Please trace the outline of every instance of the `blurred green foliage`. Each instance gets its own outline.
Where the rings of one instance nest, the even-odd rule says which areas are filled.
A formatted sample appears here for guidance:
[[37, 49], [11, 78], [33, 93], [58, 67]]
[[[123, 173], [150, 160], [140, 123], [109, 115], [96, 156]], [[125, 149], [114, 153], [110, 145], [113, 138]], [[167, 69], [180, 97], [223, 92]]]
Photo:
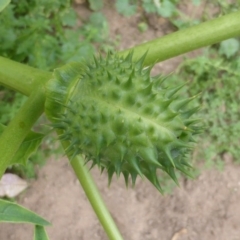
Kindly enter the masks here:
[[200, 56], [190, 59], [185, 59], [178, 69], [175, 74], [170, 77], [170, 81], [181, 82], [185, 82], [189, 79], [185, 94], [191, 96], [197, 93], [202, 92], [198, 99], [203, 109], [199, 113], [199, 117], [204, 119], [206, 129], [202, 135], [199, 138], [195, 151], [196, 159], [204, 159], [207, 167], [216, 165], [221, 169], [223, 165], [223, 158], [224, 154], [231, 155], [233, 159], [240, 162], [240, 147], [239, 143], [240, 123], [240, 110], [239, 106], [240, 98], [240, 43], [239, 39], [230, 39], [212, 47], [207, 48]]
[[94, 52], [93, 43], [102, 43], [107, 41], [108, 31], [108, 24], [106, 18], [100, 13], [95, 13], [91, 15], [89, 21], [82, 20], [82, 24], [78, 27], [78, 18], [77, 13], [73, 10], [70, 0], [35, 0], [31, 1], [25, 0], [13, 0], [9, 6], [0, 14], [0, 43], [0, 54], [4, 56], [20, 62], [28, 63], [30, 65], [41, 69], [50, 70], [66, 62], [74, 60], [81, 60]]
[[[96, 47], [102, 50], [106, 50], [112, 47], [112, 43], [108, 39], [109, 30], [107, 21], [104, 15], [100, 13], [92, 13], [87, 20], [80, 18], [74, 10], [70, 0], [12, 0], [10, 4], [0, 13], [0, 55], [44, 70], [51, 70], [67, 62], [74, 61], [81, 61], [95, 52]], [[27, 98], [19, 93], [0, 87], [0, 123], [7, 125], [17, 112]], [[25, 177], [35, 177], [34, 165], [44, 165], [47, 155], [53, 153], [54, 144], [52, 135], [46, 135], [42, 149], [32, 156], [27, 166], [15, 166], [10, 170], [16, 172]], [[49, 132], [42, 127], [40, 130], [44, 132]]]

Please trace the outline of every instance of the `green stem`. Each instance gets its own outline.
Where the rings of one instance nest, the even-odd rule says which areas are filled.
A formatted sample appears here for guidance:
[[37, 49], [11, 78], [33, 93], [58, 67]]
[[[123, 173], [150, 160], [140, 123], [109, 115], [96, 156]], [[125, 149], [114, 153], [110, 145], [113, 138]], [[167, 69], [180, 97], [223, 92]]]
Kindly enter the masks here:
[[11, 160], [16, 152], [36, 121], [43, 112], [44, 111], [44, 107], [45, 95], [42, 87], [38, 87], [40, 88], [35, 92], [33, 92], [14, 118], [13, 119], [1, 135], [0, 140], [0, 179], [10, 163], [11, 165]]
[[49, 72], [44, 71], [28, 66], [29, 65], [19, 63], [3, 57], [0, 57], [0, 84], [5, 86], [16, 91], [23, 93], [23, 94], [28, 96], [33, 92], [36, 87], [36, 84], [39, 84], [51, 78], [51, 73]]
[[123, 239], [118, 229], [107, 208], [93, 180], [88, 168], [84, 165], [84, 161], [82, 157], [79, 156], [74, 158], [71, 162], [71, 164], [88, 198], [97, 216], [110, 240], [123, 240]]
[[214, 19], [186, 29], [178, 31], [154, 40], [145, 43], [127, 50], [125, 50], [119, 53], [120, 56], [125, 56], [130, 52], [128, 51], [134, 50], [133, 58], [136, 60], [140, 58], [144, 53], [148, 52], [147, 56], [144, 63], [146, 66], [151, 65], [156, 63], [191, 51], [197, 49], [231, 38], [235, 37], [240, 35], [240, 11], [238, 11], [219, 18]]
[[[110, 240], [123, 240], [123, 239], [118, 229], [107, 208], [97, 188], [88, 168], [87, 167], [82, 156], [76, 156], [75, 158], [70, 161], [71, 165], [81, 185], [84, 190], [86, 195], [92, 206], [98, 218]], [[61, 141], [62, 144], [65, 150], [67, 148], [69, 144], [65, 141]], [[68, 155], [69, 159], [72, 157]], [[59, 135], [62, 132], [58, 132]]]

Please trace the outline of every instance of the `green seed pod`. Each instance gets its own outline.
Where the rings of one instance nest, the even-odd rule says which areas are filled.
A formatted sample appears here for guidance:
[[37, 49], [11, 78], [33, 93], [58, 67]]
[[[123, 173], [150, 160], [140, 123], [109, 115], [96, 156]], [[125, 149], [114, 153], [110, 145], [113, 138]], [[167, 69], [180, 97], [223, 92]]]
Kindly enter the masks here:
[[132, 52], [125, 59], [113, 54], [108, 54], [106, 58], [95, 59], [84, 63], [72, 63], [55, 70], [54, 77], [47, 86], [46, 114], [53, 123], [52, 126], [62, 133], [59, 138], [70, 142], [67, 152], [72, 158], [79, 154], [84, 154], [86, 161], [92, 161], [92, 166], [97, 165], [108, 172], [109, 184], [114, 173], [118, 175], [123, 174], [127, 185], [130, 176], [134, 185], [137, 175], [144, 176], [160, 191], [162, 191], [156, 173], [157, 169], [163, 170], [177, 183], [175, 172], [176, 168], [185, 174], [190, 175], [189, 170], [190, 166], [185, 159], [186, 154], [192, 146], [190, 143], [193, 139], [193, 135], [199, 132], [199, 128], [196, 124], [199, 120], [188, 118], [199, 108], [189, 108], [187, 104], [197, 96], [187, 99], [181, 99], [175, 95], [182, 86], [165, 89], [161, 85], [165, 79], [161, 76], [150, 77], [150, 68], [143, 68], [144, 56], [135, 64], [132, 60]]

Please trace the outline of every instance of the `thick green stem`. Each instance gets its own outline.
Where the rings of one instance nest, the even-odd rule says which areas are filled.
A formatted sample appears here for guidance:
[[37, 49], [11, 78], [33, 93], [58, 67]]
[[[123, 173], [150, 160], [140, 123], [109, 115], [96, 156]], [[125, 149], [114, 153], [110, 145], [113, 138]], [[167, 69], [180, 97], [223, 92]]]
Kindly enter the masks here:
[[43, 90], [41, 87], [35, 92], [33, 92], [14, 118], [13, 119], [1, 135], [0, 140], [0, 179], [3, 174], [8, 166], [11, 162], [11, 160], [16, 152], [36, 121], [43, 112], [44, 108], [45, 95]]
[[84, 160], [79, 156], [74, 158], [71, 162], [71, 164], [88, 198], [97, 216], [110, 240], [123, 240], [123, 239], [118, 229], [107, 208], [93, 180], [88, 168], [84, 165]]
[[231, 38], [238, 36], [240, 36], [240, 11], [229, 14], [219, 18], [199, 24], [190, 28], [178, 31], [154, 40], [145, 43], [127, 50], [120, 52], [118, 55], [125, 56], [130, 52], [128, 51], [134, 50], [133, 58], [136, 60], [140, 58], [144, 53], [148, 52], [147, 56], [144, 63], [147, 66], [191, 51], [197, 49]]
[[[84, 159], [80, 156], [78, 156], [73, 159], [70, 162], [73, 169], [75, 173], [91, 204], [95, 212], [107, 235], [110, 240], [123, 240], [123, 239], [118, 229], [107, 208], [95, 184], [94, 180], [93, 180], [89, 170], [85, 164]], [[61, 142], [65, 150], [68, 146], [68, 143], [63, 141]], [[68, 155], [69, 159], [72, 157]], [[58, 134], [62, 134], [59, 131]]]
[[23, 93], [23, 94], [28, 96], [33, 92], [36, 87], [36, 84], [39, 84], [51, 78], [51, 73], [44, 71], [28, 66], [29, 65], [19, 63], [3, 57], [0, 57], [0, 84], [5, 86], [16, 91]]

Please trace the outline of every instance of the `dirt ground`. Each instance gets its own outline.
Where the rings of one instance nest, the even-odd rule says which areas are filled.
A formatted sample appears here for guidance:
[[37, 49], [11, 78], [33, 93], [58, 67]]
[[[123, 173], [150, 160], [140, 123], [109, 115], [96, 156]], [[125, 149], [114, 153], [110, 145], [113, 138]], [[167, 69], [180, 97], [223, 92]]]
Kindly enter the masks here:
[[[92, 174], [103, 197], [125, 240], [240, 240], [240, 206], [239, 202], [240, 196], [240, 165], [236, 165], [226, 156], [226, 165], [223, 172], [213, 169], [202, 172], [199, 177], [194, 180], [184, 180], [180, 182], [181, 187], [173, 190], [172, 194], [163, 196], [147, 181], [138, 178], [135, 189], [126, 189], [123, 178], [118, 179], [114, 178], [111, 187], [107, 188], [107, 178], [105, 174], [100, 175], [98, 169], [93, 169]], [[87, 199], [67, 161], [65, 158], [57, 161], [50, 159], [44, 167], [39, 170], [38, 178], [30, 183], [30, 188], [19, 197], [19, 203], [33, 210], [51, 222], [53, 226], [46, 229], [51, 240], [108, 240]], [[161, 19], [150, 19], [155, 22], [145, 33], [140, 33], [136, 27], [140, 16], [125, 18], [116, 13], [112, 5], [105, 7], [104, 11], [109, 20], [111, 35], [122, 34], [121, 48], [131, 47], [138, 43], [169, 33], [169, 23]], [[0, 240], [31, 240], [33, 235], [33, 227], [25, 224], [18, 225], [10, 224], [0, 224]], [[155, 71], [172, 72], [182, 58], [178, 57], [173, 60], [166, 61], [158, 65]], [[89, 14], [82, 4], [75, 7], [80, 15]], [[153, 28], [154, 24], [158, 26]]]

